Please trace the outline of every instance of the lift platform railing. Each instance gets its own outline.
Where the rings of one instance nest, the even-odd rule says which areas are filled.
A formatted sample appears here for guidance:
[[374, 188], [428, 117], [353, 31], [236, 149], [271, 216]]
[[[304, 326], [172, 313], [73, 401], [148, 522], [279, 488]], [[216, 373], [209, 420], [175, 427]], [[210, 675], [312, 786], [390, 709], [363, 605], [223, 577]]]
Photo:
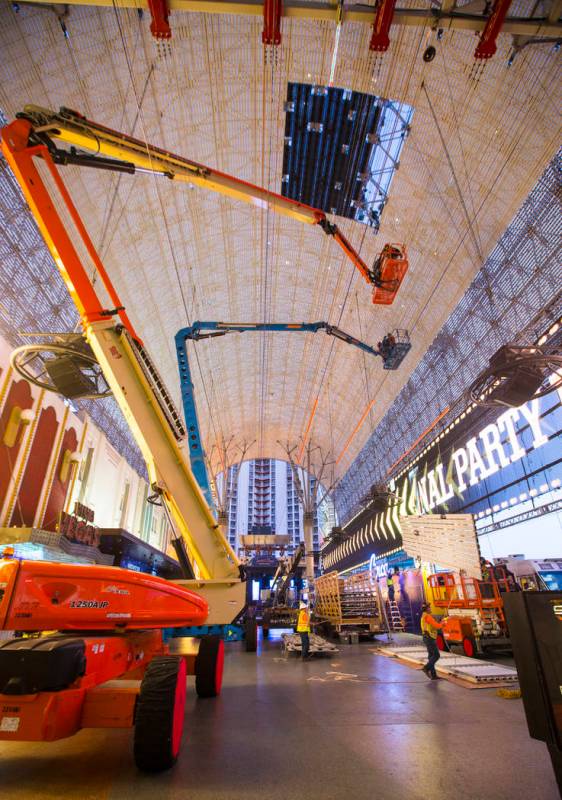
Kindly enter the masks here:
[[494, 608], [499, 609], [503, 608], [502, 592], [507, 592], [511, 590], [509, 582], [505, 573], [501, 574], [498, 569], [498, 575], [488, 580], [481, 580], [453, 573], [438, 573], [427, 577], [431, 603], [438, 608], [451, 609], [485, 609]]

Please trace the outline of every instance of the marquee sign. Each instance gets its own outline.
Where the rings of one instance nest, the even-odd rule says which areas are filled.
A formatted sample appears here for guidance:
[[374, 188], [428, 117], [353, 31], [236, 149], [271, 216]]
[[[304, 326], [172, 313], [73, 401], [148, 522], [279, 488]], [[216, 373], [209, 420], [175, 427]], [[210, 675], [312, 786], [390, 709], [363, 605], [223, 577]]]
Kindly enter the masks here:
[[[409, 515], [472, 514], [496, 512], [560, 486], [562, 407], [558, 392], [539, 399], [534, 399], [518, 408], [507, 408], [493, 420], [493, 409], [484, 410], [478, 407], [463, 414], [440, 434], [389, 487], [400, 499], [400, 504], [378, 514], [366, 507], [344, 526], [345, 539], [323, 548], [322, 555], [325, 568], [341, 570], [368, 563], [371, 556], [379, 558], [403, 545], [403, 519]], [[376, 572], [373, 562], [370, 572]]]
[[59, 532], [69, 541], [94, 547], [99, 547], [101, 536], [98, 528], [92, 524], [94, 520], [94, 511], [77, 502], [75, 506], [73, 515], [62, 511], [59, 526]]
[[[463, 495], [469, 487], [475, 486], [485, 479], [524, 457], [530, 451], [540, 448], [550, 440], [541, 427], [539, 401], [536, 399], [518, 408], [509, 408], [494, 422], [487, 425], [477, 435], [470, 438], [464, 445], [452, 451], [446, 468], [442, 461], [420, 477], [416, 477], [417, 509], [420, 514], [428, 513], [455, 497]], [[521, 424], [527, 422], [532, 435], [532, 442], [529, 451], [523, 444], [521, 436]]]

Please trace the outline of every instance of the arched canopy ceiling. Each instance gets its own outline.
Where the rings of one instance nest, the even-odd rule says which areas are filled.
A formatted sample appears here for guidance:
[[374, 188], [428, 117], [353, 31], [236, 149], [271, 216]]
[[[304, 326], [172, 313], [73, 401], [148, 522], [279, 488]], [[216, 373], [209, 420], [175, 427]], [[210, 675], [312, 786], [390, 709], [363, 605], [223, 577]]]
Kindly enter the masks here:
[[[508, 69], [512, 36], [500, 35], [497, 55], [484, 66], [477, 81], [470, 77], [476, 40], [473, 31], [449, 30], [439, 42], [428, 26], [391, 27], [391, 49], [376, 62], [369, 53], [370, 26], [352, 21], [342, 26], [333, 84], [412, 105], [415, 113], [377, 234], [357, 221], [337, 221], [369, 265], [386, 242], [405, 242], [411, 266], [393, 306], [372, 306], [369, 288], [334, 243], [319, 230], [206, 192], [145, 175], [131, 177], [66, 166], [63, 173], [72, 195], [135, 324], [179, 404], [179, 390], [173, 335], [194, 320], [291, 322], [325, 320], [372, 344], [395, 327], [410, 329], [413, 348], [398, 372], [383, 371], [381, 362], [322, 334], [243, 334], [189, 344], [204, 445], [208, 451], [225, 437], [253, 444], [247, 456], [286, 457], [280, 442], [293, 444], [306, 435], [335, 461], [336, 478], [345, 472], [441, 328], [559, 145], [559, 56], [545, 44], [525, 47]], [[282, 19], [282, 46], [265, 60], [261, 17], [173, 12], [171, 49], [157, 48], [146, 17], [117, 3], [108, 8], [70, 6], [62, 27], [53, 10], [21, 4], [19, 14], [5, 3], [0, 10], [0, 107], [10, 118], [28, 102], [55, 109], [65, 105], [100, 123], [276, 191], [281, 192], [287, 87], [290, 82], [325, 86], [330, 81], [336, 25], [308, 19]], [[534, 3], [515, 2], [510, 13], [529, 16]], [[430, 40], [438, 50], [429, 64], [421, 56]]]

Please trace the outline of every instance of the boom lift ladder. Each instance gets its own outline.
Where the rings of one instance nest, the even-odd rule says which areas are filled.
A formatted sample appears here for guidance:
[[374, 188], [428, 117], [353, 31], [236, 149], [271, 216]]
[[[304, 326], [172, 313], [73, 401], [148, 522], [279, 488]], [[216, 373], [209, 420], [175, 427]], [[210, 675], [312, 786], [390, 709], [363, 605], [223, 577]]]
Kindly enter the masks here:
[[[185, 434], [184, 426], [157, 371], [126, 313], [65, 187], [48, 146], [37, 140], [30, 120], [19, 119], [2, 129], [2, 150], [17, 179], [81, 317], [85, 337], [91, 348], [143, 454], [153, 490], [160, 495], [165, 510], [176, 534], [186, 545], [189, 558], [182, 562], [189, 579], [179, 582], [201, 595], [209, 602], [208, 624], [229, 624], [237, 618], [245, 605], [245, 587], [239, 562], [213, 515], [185, 458], [180, 446]], [[102, 287], [108, 295], [110, 308], [104, 306], [97, 287]], [[90, 275], [96, 275], [98, 282], [95, 286]]]
[[[319, 225], [325, 233], [333, 238], [373, 290], [372, 303], [387, 305], [392, 303], [408, 268], [408, 259], [403, 245], [386, 245], [370, 269], [353, 246], [335, 224], [329, 221], [323, 211], [285, 197], [141, 141], [88, 120], [77, 112], [63, 107], [57, 112], [28, 104], [18, 117], [32, 123], [30, 133], [36, 142], [42, 142], [49, 150], [53, 161], [58, 164], [72, 164], [132, 174], [145, 172], [163, 176], [171, 180], [189, 183], [281, 214], [311, 225]], [[54, 142], [55, 138], [70, 146], [69, 150], [59, 149]]]

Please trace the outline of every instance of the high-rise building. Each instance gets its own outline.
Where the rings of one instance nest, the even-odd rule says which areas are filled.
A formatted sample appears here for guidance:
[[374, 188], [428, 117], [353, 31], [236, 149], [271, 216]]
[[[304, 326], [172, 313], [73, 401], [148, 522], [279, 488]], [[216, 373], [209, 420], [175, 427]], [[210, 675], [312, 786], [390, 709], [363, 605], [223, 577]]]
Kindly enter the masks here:
[[[240, 544], [240, 536], [250, 533], [266, 533], [288, 535], [290, 543], [288, 550], [291, 554], [303, 538], [303, 512], [290, 465], [283, 461], [271, 459], [256, 459], [229, 468], [228, 475], [229, 518], [228, 531], [229, 544], [238, 552]], [[315, 552], [319, 552], [323, 533], [333, 527], [326, 522], [326, 514], [333, 514], [333, 505], [328, 498], [322, 505], [320, 512], [320, 526], [318, 510], [314, 515], [313, 546]], [[313, 488], [316, 480], [312, 478]]]

